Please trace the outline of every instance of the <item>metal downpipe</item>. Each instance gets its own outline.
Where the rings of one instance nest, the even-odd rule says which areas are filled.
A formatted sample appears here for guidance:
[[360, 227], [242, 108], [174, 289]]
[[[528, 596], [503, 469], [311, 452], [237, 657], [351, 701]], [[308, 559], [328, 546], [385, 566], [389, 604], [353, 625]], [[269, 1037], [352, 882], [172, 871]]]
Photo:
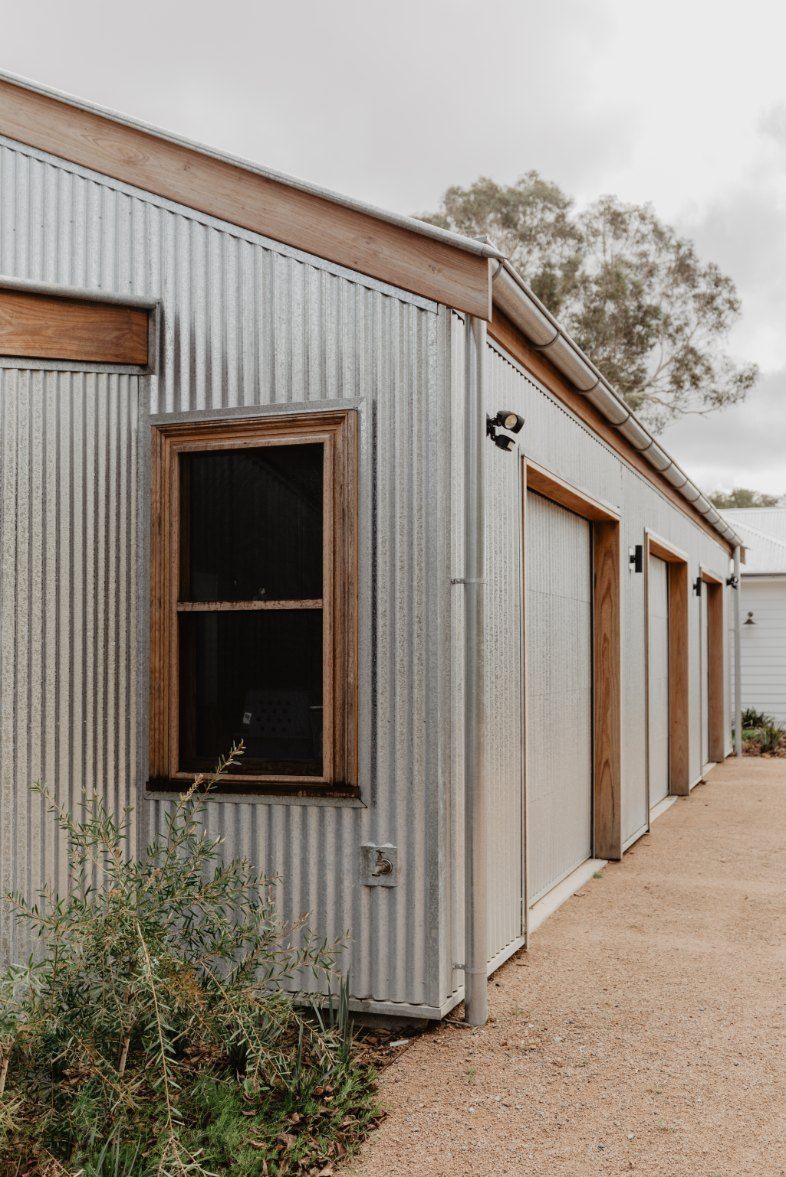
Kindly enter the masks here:
[[734, 714], [734, 751], [736, 757], [742, 757], [742, 709], [741, 686], [742, 679], [741, 666], [741, 597], [740, 546], [735, 546], [733, 556], [733, 569], [736, 580], [736, 588], [734, 592]]
[[464, 970], [465, 974], [465, 1019], [471, 1026], [485, 1025], [488, 1015], [487, 964], [487, 835], [486, 802], [482, 776], [483, 704], [483, 603], [485, 570], [484, 489], [486, 322], [469, 316], [466, 321], [467, 365], [465, 385], [465, 512], [464, 527], [465, 567], [463, 581], [465, 607], [464, 698], [465, 932]]

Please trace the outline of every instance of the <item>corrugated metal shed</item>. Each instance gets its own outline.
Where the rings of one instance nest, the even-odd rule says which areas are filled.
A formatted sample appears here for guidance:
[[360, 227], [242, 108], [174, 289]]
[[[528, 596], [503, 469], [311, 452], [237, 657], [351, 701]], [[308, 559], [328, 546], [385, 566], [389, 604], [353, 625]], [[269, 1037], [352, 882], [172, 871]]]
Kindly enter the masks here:
[[[282, 913], [293, 918], [307, 911], [317, 931], [331, 939], [350, 931], [351, 986], [356, 1005], [384, 1012], [437, 1016], [461, 998], [463, 983], [463, 588], [465, 321], [449, 308], [4, 138], [0, 140], [0, 273], [16, 279], [157, 302], [160, 329], [153, 373], [52, 362], [1, 361], [0, 606], [0, 872], [3, 884], [33, 895], [48, 879], [62, 884], [63, 852], [28, 785], [40, 775], [71, 805], [84, 787], [100, 789], [115, 807], [135, 802], [142, 837], [161, 827], [170, 799], [145, 793], [147, 749], [150, 431], [156, 423], [344, 407], [357, 410], [360, 425], [359, 740], [361, 799], [226, 796], [210, 803], [208, 822], [225, 840], [227, 855], [245, 854], [282, 879]], [[499, 347], [487, 347], [487, 409], [512, 408], [527, 419], [516, 454], [490, 449], [485, 465], [487, 563], [482, 698], [484, 716], [483, 779], [489, 821], [488, 956], [493, 966], [524, 942], [525, 734], [521, 627], [523, 590], [521, 453], [620, 513], [622, 555], [652, 529], [688, 554], [693, 573], [701, 565], [725, 574], [729, 552]], [[622, 833], [626, 845], [648, 828], [643, 579], [622, 569]], [[690, 598], [691, 782], [701, 777], [699, 602]], [[398, 886], [365, 888], [359, 879], [359, 850], [366, 841], [398, 847]], [[0, 951], [13, 957], [27, 949], [3, 919]], [[571, 658], [567, 637], [553, 656]]]
[[[5, 372], [3, 406], [4, 550], [15, 558], [4, 561], [3, 760], [7, 821], [3, 822], [5, 881], [34, 893], [53, 866], [38, 800], [27, 801], [27, 785], [42, 774], [68, 800], [105, 778], [118, 801], [137, 800], [145, 829], [159, 829], [167, 802], [138, 794], [146, 779], [147, 549], [136, 550], [138, 527], [146, 525], [150, 417], [267, 413], [326, 404], [358, 407], [361, 420], [361, 567], [368, 571], [360, 586], [360, 739], [364, 804], [255, 799], [211, 804], [211, 827], [226, 837], [227, 853], [251, 853], [265, 870], [282, 874], [284, 915], [312, 912], [315, 924], [332, 939], [352, 928], [352, 988], [358, 1000], [437, 1010], [450, 986], [441, 934], [445, 903], [437, 858], [424, 849], [441, 845], [448, 816], [439, 784], [451, 756], [451, 600], [448, 579], [451, 454], [439, 441], [450, 394], [449, 315], [429, 302], [6, 141], [0, 148], [0, 273], [33, 281], [160, 298], [162, 327], [157, 372], [144, 380], [114, 373]], [[365, 840], [400, 845], [400, 887], [365, 889], [358, 884], [358, 849]], [[40, 668], [41, 649], [27, 626], [28, 611], [71, 626], [45, 647], [49, 658], [71, 662], [68, 631], [81, 652], [73, 691], [55, 665]], [[59, 469], [70, 490], [64, 501], [54, 494], [52, 452], [64, 446]], [[93, 400], [81, 407], [67, 392], [72, 385], [93, 390]], [[103, 387], [124, 390], [121, 410], [97, 393]], [[114, 454], [125, 455], [122, 492], [115, 484]], [[122, 564], [126, 595], [118, 597], [116, 560]], [[58, 722], [63, 707], [77, 709], [68, 726]], [[48, 452], [29, 465], [27, 453], [38, 454], [45, 437]], [[45, 593], [35, 569], [47, 567]], [[58, 524], [54, 506], [72, 511]], [[72, 403], [76, 423], [63, 416]], [[44, 420], [62, 425], [45, 433]]]

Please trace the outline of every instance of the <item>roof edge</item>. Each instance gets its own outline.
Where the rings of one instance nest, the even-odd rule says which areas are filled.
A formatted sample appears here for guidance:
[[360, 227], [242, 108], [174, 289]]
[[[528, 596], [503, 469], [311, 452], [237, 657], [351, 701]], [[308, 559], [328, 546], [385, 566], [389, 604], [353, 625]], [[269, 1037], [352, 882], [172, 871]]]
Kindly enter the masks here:
[[155, 125], [45, 85], [0, 68], [0, 80], [9, 84], [148, 135], [207, 157], [229, 164], [260, 177], [366, 215], [382, 222], [400, 227], [480, 257], [501, 259], [503, 255], [488, 241], [469, 237], [431, 225], [414, 217], [389, 211], [367, 202], [327, 189], [308, 181], [257, 164], [247, 159], [163, 129]]

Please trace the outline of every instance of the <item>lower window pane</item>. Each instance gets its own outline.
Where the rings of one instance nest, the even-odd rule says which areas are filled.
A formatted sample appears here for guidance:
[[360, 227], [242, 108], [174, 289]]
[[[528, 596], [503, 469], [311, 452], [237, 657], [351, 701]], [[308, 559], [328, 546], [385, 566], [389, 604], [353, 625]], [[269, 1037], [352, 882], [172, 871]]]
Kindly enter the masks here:
[[180, 770], [185, 771], [210, 771], [220, 755], [228, 753], [232, 743], [242, 739], [247, 749], [239, 767], [232, 771], [243, 775], [320, 776], [323, 770], [322, 727], [322, 612], [318, 610], [268, 610], [256, 612], [180, 613]]

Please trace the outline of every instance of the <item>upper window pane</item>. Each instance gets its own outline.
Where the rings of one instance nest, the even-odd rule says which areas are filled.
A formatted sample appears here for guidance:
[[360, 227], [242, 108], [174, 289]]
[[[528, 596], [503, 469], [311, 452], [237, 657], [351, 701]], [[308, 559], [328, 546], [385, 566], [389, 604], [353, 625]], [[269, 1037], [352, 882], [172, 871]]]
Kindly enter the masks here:
[[186, 601], [212, 601], [321, 599], [323, 592], [323, 473], [324, 447], [320, 444], [294, 444], [181, 455], [181, 501], [183, 540], [180, 599]]

